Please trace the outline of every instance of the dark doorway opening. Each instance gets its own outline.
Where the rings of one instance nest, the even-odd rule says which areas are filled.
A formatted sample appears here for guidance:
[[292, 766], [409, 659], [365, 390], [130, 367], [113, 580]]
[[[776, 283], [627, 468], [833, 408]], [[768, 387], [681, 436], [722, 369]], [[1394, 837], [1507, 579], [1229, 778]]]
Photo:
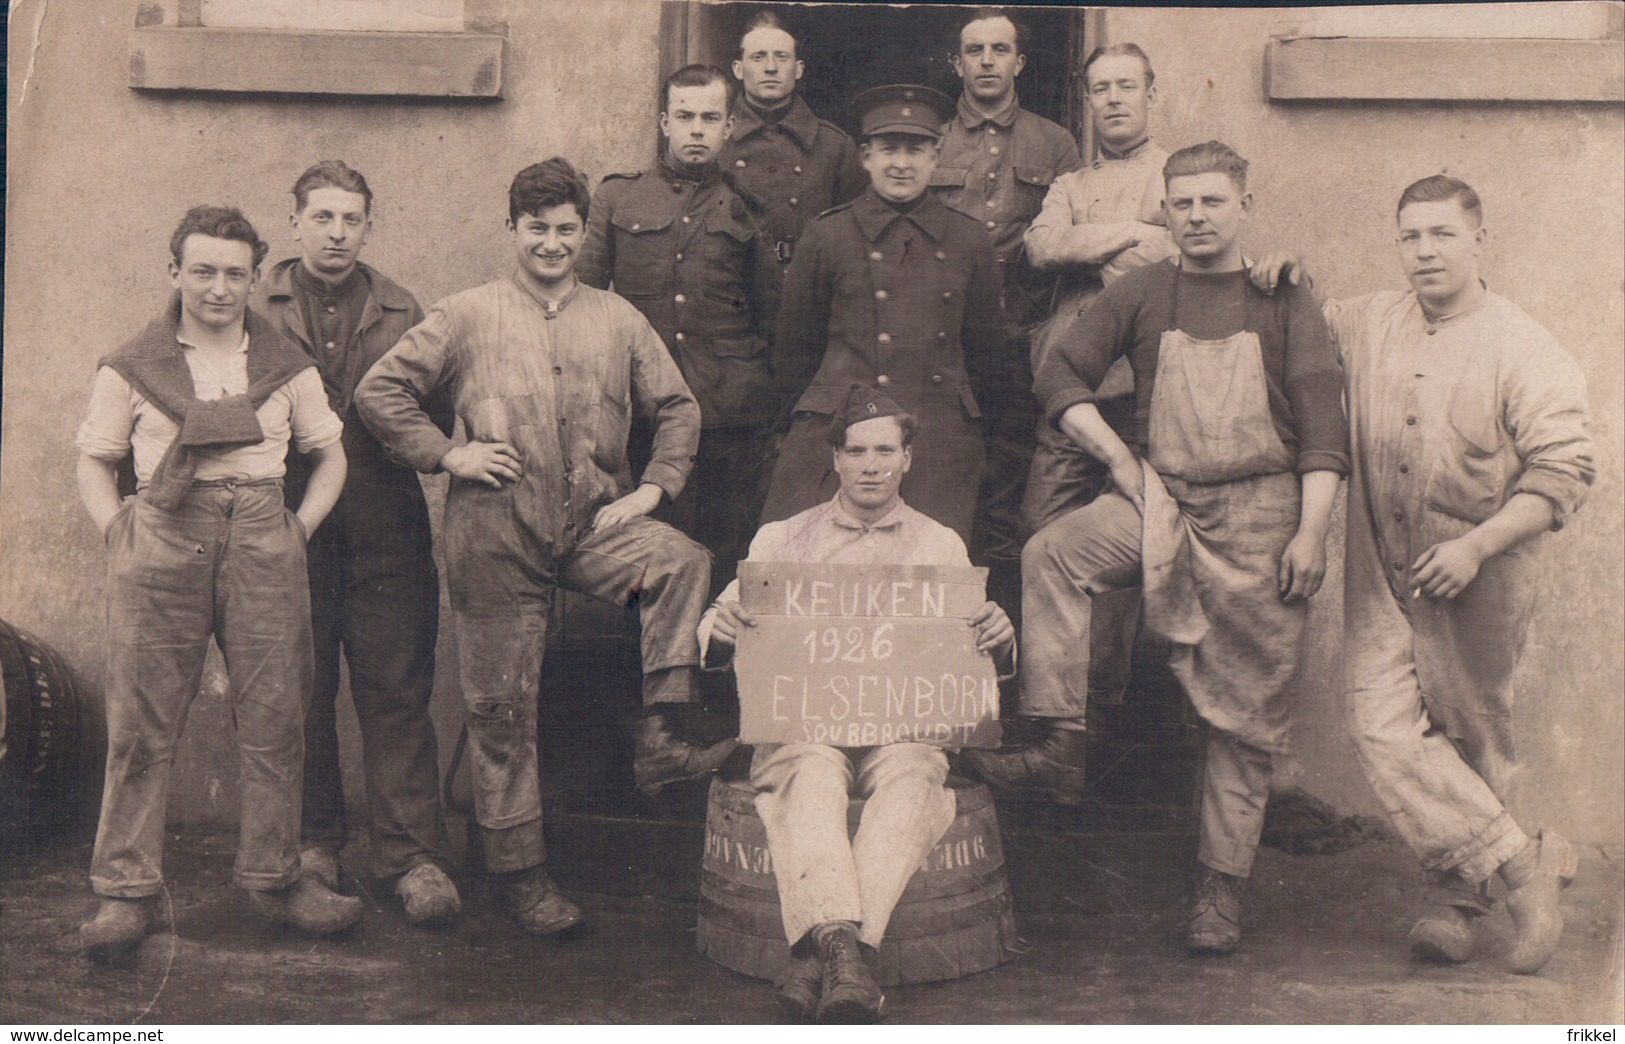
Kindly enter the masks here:
[[[722, 4], [673, 4], [668, 7], [666, 67], [671, 70], [686, 62], [708, 62], [726, 70], [736, 55], [741, 31], [753, 13], [770, 8], [799, 40], [799, 54], [807, 68], [798, 90], [816, 113], [855, 135], [857, 128], [851, 105], [853, 96], [870, 87], [901, 82], [925, 83], [956, 99], [961, 87], [950, 60], [957, 47], [958, 25], [975, 10], [974, 6], [855, 4], [726, 3]], [[1022, 107], [1079, 132], [1072, 80], [1084, 51], [1084, 13], [1081, 9], [1021, 8], [1014, 14], [1030, 31], [1026, 65], [1017, 82]]]

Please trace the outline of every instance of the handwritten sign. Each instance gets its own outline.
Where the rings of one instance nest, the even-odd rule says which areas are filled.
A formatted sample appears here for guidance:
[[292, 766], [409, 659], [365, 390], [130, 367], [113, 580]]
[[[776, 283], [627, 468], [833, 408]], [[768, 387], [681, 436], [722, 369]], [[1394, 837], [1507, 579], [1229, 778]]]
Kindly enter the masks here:
[[741, 703], [741, 738], [748, 743], [816, 742], [841, 747], [866, 747], [898, 742], [917, 742], [956, 747], [990, 747], [999, 744], [999, 703], [996, 670], [991, 657], [976, 651], [976, 630], [967, 624], [985, 602], [986, 568], [767, 563], [742, 562], [739, 568], [741, 606], [755, 618], [757, 626], [741, 629], [735, 664]]

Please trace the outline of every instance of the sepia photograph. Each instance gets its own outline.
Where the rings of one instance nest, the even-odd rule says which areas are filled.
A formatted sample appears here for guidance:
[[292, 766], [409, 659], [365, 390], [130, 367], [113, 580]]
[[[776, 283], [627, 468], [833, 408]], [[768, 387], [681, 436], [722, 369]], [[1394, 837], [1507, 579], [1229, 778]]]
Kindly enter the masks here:
[[8, 3], [3, 375], [0, 405], [0, 1020], [15, 1041], [185, 1042], [188, 1030], [340, 1025], [365, 1035], [464, 1024], [514, 1039], [531, 1026], [1096, 1025], [1285, 1028], [1478, 1026], [1615, 1041], [1625, 994], [1625, 1], [1305, 6], [671, 0], [14, 0]]

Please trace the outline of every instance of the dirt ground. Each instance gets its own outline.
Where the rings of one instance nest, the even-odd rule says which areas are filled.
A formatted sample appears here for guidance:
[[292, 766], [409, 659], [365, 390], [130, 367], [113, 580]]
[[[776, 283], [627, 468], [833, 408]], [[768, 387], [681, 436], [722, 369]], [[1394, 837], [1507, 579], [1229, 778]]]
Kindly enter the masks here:
[[[1190, 880], [1191, 838], [1152, 834], [1070, 835], [1027, 825], [1004, 833], [1024, 955], [995, 969], [953, 981], [888, 990], [890, 1023], [1262, 1023], [1605, 1024], [1622, 1022], [1622, 921], [1625, 917], [1621, 848], [1584, 846], [1579, 879], [1563, 900], [1567, 923], [1562, 949], [1541, 975], [1522, 978], [1503, 970], [1511, 929], [1503, 912], [1488, 921], [1476, 960], [1456, 968], [1426, 966], [1408, 960], [1403, 939], [1420, 901], [1420, 882], [1408, 852], [1393, 840], [1373, 840], [1335, 855], [1296, 856], [1265, 848], [1254, 871], [1242, 950], [1228, 959], [1190, 959], [1180, 947], [1180, 924]], [[770, 985], [715, 966], [693, 948], [694, 903], [687, 895], [604, 895], [591, 866], [561, 862], [556, 871], [590, 915], [590, 931], [566, 942], [529, 939], [493, 908], [476, 874], [460, 874], [466, 912], [448, 931], [410, 929], [384, 881], [351, 880], [369, 904], [361, 925], [337, 937], [319, 941], [261, 927], [248, 916], [243, 894], [230, 887], [231, 835], [172, 837], [167, 868], [177, 929], [150, 937], [125, 960], [94, 965], [77, 952], [77, 926], [95, 907], [87, 886], [88, 844], [57, 844], [24, 859], [6, 857], [0, 879], [0, 1022], [13, 1024], [364, 1023], [771, 1023], [778, 1020]], [[587, 852], [591, 821], [569, 824], [562, 845]]]

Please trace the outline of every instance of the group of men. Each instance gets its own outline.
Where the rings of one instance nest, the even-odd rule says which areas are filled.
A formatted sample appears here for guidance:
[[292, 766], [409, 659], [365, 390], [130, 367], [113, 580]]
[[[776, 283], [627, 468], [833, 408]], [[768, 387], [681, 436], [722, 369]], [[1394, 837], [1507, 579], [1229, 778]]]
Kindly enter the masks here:
[[[1350, 477], [1345, 654], [1351, 740], [1379, 798], [1438, 886], [1410, 941], [1419, 957], [1465, 961], [1498, 872], [1518, 934], [1510, 965], [1535, 972], [1555, 951], [1574, 852], [1550, 830], [1531, 839], [1506, 813], [1512, 675], [1529, 617], [1522, 548], [1576, 510], [1594, 474], [1582, 376], [1543, 330], [1481, 282], [1482, 207], [1470, 187], [1441, 175], [1408, 187], [1396, 212], [1409, 291], [1326, 303], [1296, 255], [1245, 260], [1239, 234], [1252, 208], [1245, 160], [1218, 141], [1167, 153], [1151, 143], [1152, 63], [1133, 43], [1098, 49], [1082, 68], [1100, 155], [1084, 165], [1071, 134], [1019, 106], [1026, 31], [1004, 11], [981, 9], [961, 27], [953, 65], [965, 85], [957, 105], [923, 85], [879, 87], [858, 97], [859, 143], [806, 107], [796, 40], [770, 12], [748, 22], [730, 80], [709, 65], [678, 69], [661, 90], [662, 155], [648, 172], [607, 176], [591, 198], [585, 177], [558, 157], [522, 170], [508, 191], [514, 274], [420, 309], [410, 294], [358, 259], [371, 227], [371, 188], [343, 162], [317, 163], [296, 182], [291, 226], [300, 251], [259, 278], [268, 247], [238, 211], [203, 206], [188, 213], [169, 244], [176, 297], [145, 330], [102, 362], [78, 439], [80, 493], [109, 546], [108, 775], [91, 876], [102, 905], [81, 932], [90, 953], [131, 944], [159, 925], [167, 772], [211, 635], [226, 656], [243, 773], [242, 833], [235, 878], [266, 918], [322, 935], [355, 923], [361, 902], [340, 894], [345, 822], [333, 715], [343, 650], [361, 730], [371, 849], [413, 924], [443, 923], [460, 912], [436, 790], [437, 750], [428, 711], [440, 596], [419, 473], [448, 472], [444, 554], [482, 857], [504, 905], [527, 931], [551, 936], [581, 923], [583, 913], [546, 875], [536, 738], [538, 686], [552, 601], [560, 587], [639, 609], [643, 675], [634, 775], [645, 790], [710, 775], [737, 746], [712, 740], [698, 672], [725, 666], [749, 617], [732, 576], [739, 560], [990, 566], [992, 597], [972, 621], [978, 648], [1011, 678], [1021, 632], [1020, 711], [1043, 727], [1026, 747], [963, 753], [965, 766], [1001, 790], [1075, 804], [1082, 796], [1089, 701], [1120, 702], [1139, 621], [1171, 644], [1173, 670], [1210, 729], [1201, 802], [1200, 882], [1186, 940], [1192, 952], [1228, 954], [1240, 941], [1240, 893], [1261, 835], [1273, 755], [1284, 752], [1307, 604], [1326, 576], [1326, 535], [1341, 478]], [[867, 962], [909, 877], [954, 817], [942, 747], [898, 743], [852, 751], [812, 743], [758, 746], [749, 769], [776, 866], [791, 964], [778, 993], [797, 1016], [844, 1022], [878, 1018], [883, 1000]], [[846, 835], [851, 791], [869, 799], [857, 837]], [[129, 460], [140, 494], [120, 501], [120, 463]]]

